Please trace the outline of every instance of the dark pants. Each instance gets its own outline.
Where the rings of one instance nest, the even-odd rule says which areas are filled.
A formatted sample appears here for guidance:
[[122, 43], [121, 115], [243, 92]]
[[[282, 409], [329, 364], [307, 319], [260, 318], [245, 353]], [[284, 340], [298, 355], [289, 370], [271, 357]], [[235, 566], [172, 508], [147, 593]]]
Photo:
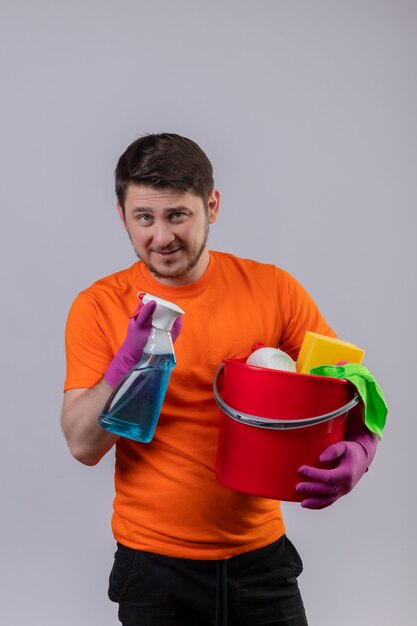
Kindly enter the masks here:
[[290, 540], [284, 535], [277, 541], [266, 547], [221, 561], [180, 559], [136, 550], [118, 544], [109, 584], [109, 596], [112, 601], [119, 603], [119, 619], [124, 626], [305, 626], [307, 622], [301, 597], [296, 580], [303, 568], [300, 557]]

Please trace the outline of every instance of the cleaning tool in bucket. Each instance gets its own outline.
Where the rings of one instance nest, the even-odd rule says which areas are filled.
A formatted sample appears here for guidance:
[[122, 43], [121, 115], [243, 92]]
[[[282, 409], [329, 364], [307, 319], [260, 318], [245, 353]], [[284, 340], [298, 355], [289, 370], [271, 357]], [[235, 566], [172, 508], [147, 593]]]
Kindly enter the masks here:
[[290, 356], [278, 348], [268, 347], [261, 343], [256, 343], [252, 348], [252, 353], [246, 360], [246, 364], [262, 367], [287, 371], [296, 371], [296, 364]]
[[365, 353], [365, 351], [351, 343], [338, 339], [310, 331], [306, 331], [296, 364], [297, 372], [302, 373], [307, 373], [314, 367], [323, 365], [334, 364], [341, 362], [352, 362], [361, 364]]
[[221, 484], [232, 489], [254, 495], [281, 500], [299, 502], [304, 497], [294, 489], [300, 478], [297, 472], [301, 465], [320, 466], [319, 457], [326, 447], [343, 439], [347, 433], [349, 412], [360, 401], [355, 387], [348, 381], [305, 374], [269, 369], [246, 364], [244, 359], [227, 358], [217, 371], [213, 385], [214, 397], [221, 410], [216, 465], [216, 477]]
[[346, 363], [342, 365], [329, 365], [312, 368], [309, 373], [319, 376], [325, 376], [343, 379], [350, 381], [356, 388], [363, 403], [364, 408], [363, 413], [364, 423], [369, 430], [381, 437], [385, 425], [388, 409], [383, 394], [382, 390], [374, 377], [366, 367], [353, 363]]
[[111, 432], [134, 440], [146, 443], [152, 440], [166, 392], [171, 372], [176, 363], [171, 334], [170, 332], [175, 321], [184, 311], [173, 303], [145, 293], [142, 298], [143, 305], [153, 301], [157, 303], [152, 316], [152, 328], [142, 354], [142, 358], [114, 389], [100, 415], [99, 420], [100, 425]]

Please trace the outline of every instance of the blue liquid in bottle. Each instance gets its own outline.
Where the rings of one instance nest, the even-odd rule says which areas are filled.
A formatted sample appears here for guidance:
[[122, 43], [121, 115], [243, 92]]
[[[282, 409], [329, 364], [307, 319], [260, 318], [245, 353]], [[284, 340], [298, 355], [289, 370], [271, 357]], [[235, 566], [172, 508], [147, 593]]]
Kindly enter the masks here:
[[136, 441], [147, 443], [152, 440], [162, 406], [172, 370], [176, 363], [174, 354], [144, 354], [138, 365], [129, 372], [123, 381], [112, 393], [99, 417], [99, 424], [111, 432]]

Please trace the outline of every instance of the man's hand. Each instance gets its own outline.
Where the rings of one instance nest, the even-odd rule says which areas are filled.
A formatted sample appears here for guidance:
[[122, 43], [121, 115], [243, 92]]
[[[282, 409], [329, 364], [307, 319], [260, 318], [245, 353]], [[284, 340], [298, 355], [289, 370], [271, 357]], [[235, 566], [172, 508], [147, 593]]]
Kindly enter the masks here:
[[[118, 385], [125, 375], [140, 361], [152, 327], [152, 317], [156, 307], [156, 301], [150, 301], [145, 305], [141, 302], [129, 320], [128, 328], [126, 338], [113, 359], [105, 373], [104, 378], [109, 385], [114, 388]], [[175, 341], [180, 332], [182, 324], [182, 315], [175, 320], [171, 332], [172, 341]]]
[[322, 469], [304, 465], [298, 469], [299, 473], [310, 480], [298, 483], [296, 487], [297, 492], [305, 494], [306, 498], [301, 503], [301, 507], [313, 509], [322, 509], [332, 504], [338, 499], [352, 490], [367, 470], [375, 455], [379, 437], [371, 432], [363, 425], [356, 433], [349, 437], [349, 440], [339, 442], [328, 447], [319, 457], [320, 463], [332, 463], [333, 469]]

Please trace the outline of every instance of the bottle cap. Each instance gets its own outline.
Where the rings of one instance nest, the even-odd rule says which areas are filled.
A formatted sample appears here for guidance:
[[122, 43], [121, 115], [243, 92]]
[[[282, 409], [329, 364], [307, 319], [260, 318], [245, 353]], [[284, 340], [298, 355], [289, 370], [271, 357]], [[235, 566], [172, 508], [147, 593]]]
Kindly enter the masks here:
[[179, 315], [183, 315], [184, 311], [179, 307], [173, 303], [158, 297], [146, 293], [142, 295], [143, 291], [137, 296], [141, 298], [143, 303], [146, 304], [151, 301], [155, 301], [157, 305], [152, 318], [152, 324], [155, 328], [167, 331], [170, 331], [174, 322]]

